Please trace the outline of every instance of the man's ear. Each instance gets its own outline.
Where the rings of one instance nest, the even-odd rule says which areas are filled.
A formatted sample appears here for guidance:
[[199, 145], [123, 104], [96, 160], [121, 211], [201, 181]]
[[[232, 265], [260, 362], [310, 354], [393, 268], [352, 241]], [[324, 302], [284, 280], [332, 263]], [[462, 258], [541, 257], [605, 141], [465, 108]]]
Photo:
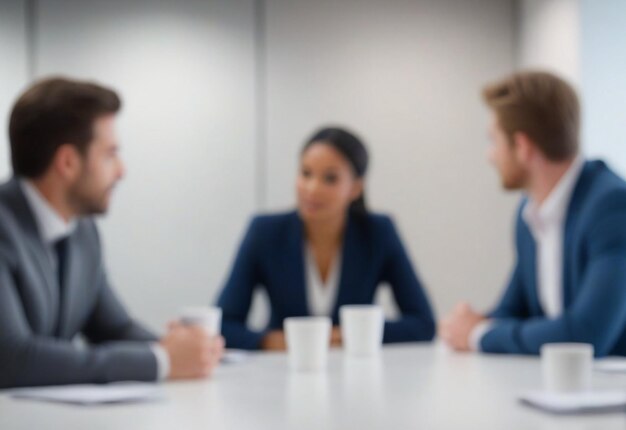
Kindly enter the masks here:
[[59, 176], [66, 182], [74, 182], [80, 175], [82, 168], [83, 158], [75, 146], [70, 144], [63, 144], [57, 149], [53, 158], [52, 167]]
[[513, 135], [514, 150], [517, 160], [522, 164], [526, 165], [530, 164], [536, 152], [536, 147], [534, 143], [531, 139], [526, 133], [520, 132], [515, 132]]

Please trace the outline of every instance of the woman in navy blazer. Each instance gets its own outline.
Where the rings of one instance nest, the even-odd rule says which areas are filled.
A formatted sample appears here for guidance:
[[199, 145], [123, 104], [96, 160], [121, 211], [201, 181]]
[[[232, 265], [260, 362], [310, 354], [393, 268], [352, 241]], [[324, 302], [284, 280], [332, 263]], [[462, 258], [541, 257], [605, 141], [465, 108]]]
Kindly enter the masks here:
[[[297, 182], [298, 210], [283, 214], [259, 216], [254, 218], [238, 251], [232, 271], [217, 302], [223, 311], [223, 333], [228, 348], [284, 350], [283, 320], [288, 317], [325, 313], [333, 320], [333, 344], [341, 344], [338, 326], [338, 308], [347, 304], [372, 304], [378, 286], [383, 283], [390, 284], [401, 315], [398, 320], [385, 322], [383, 342], [427, 341], [433, 338], [435, 330], [434, 317], [426, 295], [418, 279], [393, 223], [389, 217], [368, 212], [364, 202], [363, 184], [368, 162], [367, 151], [359, 139], [343, 129], [325, 127], [311, 137], [302, 150], [300, 171]], [[271, 309], [270, 321], [266, 330], [260, 332], [249, 329], [246, 324], [254, 289], [261, 286], [267, 291]], [[325, 292], [333, 295], [325, 301], [312, 298], [323, 296]], [[312, 291], [317, 287], [317, 297]]]

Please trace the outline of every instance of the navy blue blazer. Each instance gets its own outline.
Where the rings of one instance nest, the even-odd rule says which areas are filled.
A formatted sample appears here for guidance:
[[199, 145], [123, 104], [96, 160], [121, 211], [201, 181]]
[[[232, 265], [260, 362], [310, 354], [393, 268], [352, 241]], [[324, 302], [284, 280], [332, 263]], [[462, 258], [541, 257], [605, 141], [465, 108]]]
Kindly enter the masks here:
[[534, 238], [521, 216], [526, 200], [522, 202], [517, 220], [516, 233], [517, 262], [510, 282], [499, 304], [489, 315], [497, 322], [481, 339], [481, 349], [487, 352], [529, 354], [538, 354], [541, 346], [549, 342], [586, 342], [594, 345], [596, 356], [613, 355], [626, 355], [626, 183], [614, 173], [602, 161], [590, 161], [585, 164], [573, 192], [565, 220], [563, 263], [563, 314], [554, 320], [546, 317], [538, 299], [536, 284], [536, 254]]
[[[253, 219], [237, 254], [232, 271], [218, 300], [218, 305], [223, 309], [223, 322], [222, 331], [228, 348], [258, 349], [266, 331], [259, 332], [250, 330], [246, 325], [254, 288], [264, 287], [269, 297], [271, 315], [267, 330], [282, 329], [284, 318], [310, 315], [306, 294], [305, 275], [303, 225], [297, 211], [285, 214], [258, 216]], [[395, 299], [402, 314], [399, 320], [385, 322], [384, 342], [395, 342], [432, 340], [435, 330], [434, 318], [426, 295], [415, 273], [391, 219], [387, 216], [370, 214], [364, 216], [351, 214], [347, 223], [342, 253], [342, 264], [337, 298], [331, 316], [334, 324], [338, 325], [338, 309], [345, 304], [372, 304], [378, 286], [385, 282], [391, 285]]]

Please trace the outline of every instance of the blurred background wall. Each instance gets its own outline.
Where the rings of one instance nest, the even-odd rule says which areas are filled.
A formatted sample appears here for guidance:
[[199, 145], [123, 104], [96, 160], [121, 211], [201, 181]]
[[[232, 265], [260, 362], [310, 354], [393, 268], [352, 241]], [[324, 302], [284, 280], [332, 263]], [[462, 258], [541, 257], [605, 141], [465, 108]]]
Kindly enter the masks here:
[[[617, 80], [626, 72], [625, 7], [622, 1], [560, 0], [320, 0], [183, 0], [175, 2], [144, 0], [0, 0], [0, 116], [2, 120], [0, 176], [10, 177], [7, 131], [8, 112], [17, 95], [34, 79], [54, 74], [95, 80], [119, 90], [125, 105], [119, 120], [119, 134], [128, 174], [117, 190], [110, 213], [100, 221], [111, 279], [136, 315], [158, 330], [182, 305], [212, 302], [222, 285], [249, 219], [255, 213], [293, 209], [299, 148], [316, 127], [331, 123], [350, 127], [367, 142], [373, 159], [366, 192], [372, 210], [392, 214], [440, 315], [447, 312], [458, 299], [465, 298], [482, 310], [492, 305], [506, 282], [512, 260], [512, 225], [518, 195], [501, 192], [498, 178], [486, 161], [488, 114], [478, 95], [483, 83], [521, 67], [544, 68], [563, 75], [579, 87], [585, 104], [585, 152], [606, 157], [626, 173], [626, 152], [623, 148], [625, 85]], [[267, 313], [260, 293], [252, 316], [253, 324], [262, 325]], [[393, 313], [389, 292], [383, 289], [379, 299]]]

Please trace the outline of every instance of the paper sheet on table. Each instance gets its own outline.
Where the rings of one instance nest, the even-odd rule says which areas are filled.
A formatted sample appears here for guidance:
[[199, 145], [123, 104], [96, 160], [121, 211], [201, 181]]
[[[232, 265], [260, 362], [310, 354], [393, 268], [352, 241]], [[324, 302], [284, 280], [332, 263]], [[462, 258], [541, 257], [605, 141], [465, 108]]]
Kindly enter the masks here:
[[224, 364], [236, 364], [244, 362], [249, 358], [249, 352], [245, 350], [233, 349], [226, 349], [223, 354], [221, 362]]
[[601, 360], [594, 362], [594, 370], [602, 372], [611, 373], [626, 373], [626, 359], [616, 358], [609, 358]]
[[548, 412], [559, 414], [596, 413], [605, 412], [626, 411], [626, 390], [611, 390], [609, 391], [593, 391], [578, 393], [566, 393], [562, 394], [545, 392], [533, 392], [525, 394], [520, 397], [520, 401], [527, 405], [535, 407]]
[[121, 384], [97, 385], [74, 385], [34, 388], [30, 388], [18, 389], [11, 391], [11, 396], [15, 398], [51, 402], [64, 403], [80, 405], [90, 405], [120, 403], [140, 402], [161, 400], [165, 398], [163, 391], [157, 384], [131, 383], [119, 383]]

